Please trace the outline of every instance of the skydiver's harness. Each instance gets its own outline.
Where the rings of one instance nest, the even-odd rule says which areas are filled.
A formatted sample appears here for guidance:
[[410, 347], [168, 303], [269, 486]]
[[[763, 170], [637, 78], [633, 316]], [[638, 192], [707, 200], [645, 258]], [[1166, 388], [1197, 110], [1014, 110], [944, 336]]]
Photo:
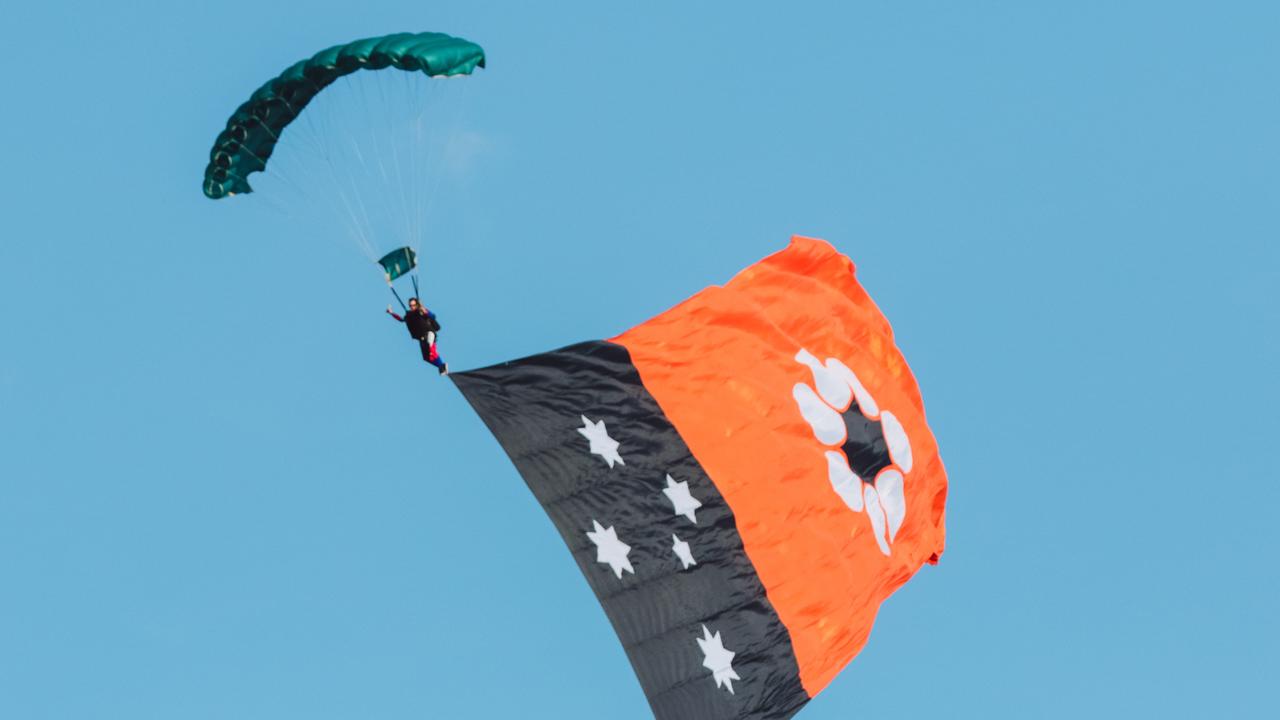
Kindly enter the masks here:
[[433, 345], [435, 344], [441, 325], [433, 313], [426, 312], [421, 307], [418, 311], [407, 311], [403, 317], [389, 312], [393, 318], [404, 323], [411, 337], [415, 340]]

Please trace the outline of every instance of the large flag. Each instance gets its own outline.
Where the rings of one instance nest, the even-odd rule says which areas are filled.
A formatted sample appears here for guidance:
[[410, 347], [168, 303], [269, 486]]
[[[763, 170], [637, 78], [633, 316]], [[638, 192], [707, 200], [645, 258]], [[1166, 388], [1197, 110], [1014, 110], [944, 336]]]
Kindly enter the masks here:
[[498, 440], [556, 526], [613, 624], [657, 718], [788, 718], [827, 685], [865, 644], [881, 601], [943, 551], [946, 478], [914, 378], [893, 341], [890, 325], [855, 279], [852, 262], [821, 240], [795, 237], [788, 248], [745, 269], [723, 287], [712, 287], [612, 340], [588, 342], [451, 377]]

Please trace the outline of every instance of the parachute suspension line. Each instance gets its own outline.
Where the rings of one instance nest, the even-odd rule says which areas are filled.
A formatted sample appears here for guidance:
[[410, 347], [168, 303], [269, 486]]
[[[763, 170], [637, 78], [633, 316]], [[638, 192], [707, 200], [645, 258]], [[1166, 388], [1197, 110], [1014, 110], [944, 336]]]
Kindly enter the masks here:
[[414, 288], [414, 296], [418, 298], [421, 305], [421, 296], [418, 283], [417, 273], [416, 272], [411, 275], [412, 284]]
[[[406, 98], [397, 96], [393, 83], [410, 74], [406, 72], [393, 74], [384, 73], [379, 77], [378, 92], [387, 111], [383, 116], [385, 131], [384, 139], [394, 137], [401, 138], [403, 143], [404, 131], [402, 125]], [[413, 241], [411, 234], [411, 214], [408, 201], [411, 176], [406, 174], [401, 157], [405, 152], [390, 152], [391, 166], [396, 178], [394, 193], [400, 209], [396, 216], [398, 237], [396, 243], [412, 247]], [[407, 150], [412, 153], [411, 143]]]
[[[425, 216], [429, 217], [433, 211], [445, 174], [449, 171], [450, 149], [456, 140], [456, 125], [448, 127], [443, 136], [445, 140], [441, 148], [432, 147], [428, 149], [428, 161], [440, 165], [441, 171], [427, 179], [428, 186], [425, 190], [424, 207], [423, 212]], [[415, 129], [420, 134], [422, 129], [422, 121], [425, 115], [424, 110], [424, 116], [420, 116]], [[435, 155], [439, 151], [439, 156]]]
[[[410, 131], [414, 152], [414, 157], [420, 164], [414, 176], [415, 182], [413, 190], [414, 221], [414, 237], [416, 243], [420, 244], [426, 240], [426, 228], [430, 197], [424, 196], [429, 190], [431, 176], [425, 173], [425, 168], [436, 167], [432, 147], [423, 140], [422, 124], [427, 105], [427, 98], [436, 87], [431, 77], [414, 76], [405, 80], [410, 98], [411, 125]], [[443, 174], [445, 168], [439, 168], [438, 174]]]
[[[444, 179], [453, 170], [449, 165], [449, 149], [457, 139], [458, 119], [460, 112], [458, 108], [456, 84], [443, 77], [418, 78], [422, 89], [422, 100], [415, 107], [413, 118], [413, 135], [420, 147], [425, 145], [423, 166], [439, 168], [439, 172], [422, 174], [417, 199], [417, 219], [420, 234], [425, 237], [428, 220], [433, 213]], [[433, 124], [439, 127], [439, 132], [424, 133], [429, 109], [433, 112]]]
[[[335, 137], [331, 113], [313, 113], [307, 117], [315, 119], [311, 126], [316, 135], [316, 146], [329, 171], [329, 180], [347, 215], [346, 219], [350, 235], [367, 259], [376, 259], [376, 251], [372, 238], [372, 225], [363, 204], [353, 173], [340, 162], [335, 162], [330, 147]], [[324, 128], [317, 128], [317, 123], [323, 123]], [[325, 143], [324, 138], [329, 138], [331, 142]], [[343, 167], [345, 171], [339, 172], [339, 166]], [[358, 216], [357, 209], [361, 210]]]
[[[344, 163], [335, 162], [331, 150], [332, 140], [336, 138], [333, 113], [326, 113], [316, 121], [324, 123], [323, 134], [320, 138], [331, 138], [327, 145], [319, 138], [317, 143], [323, 149], [323, 156], [328, 167], [330, 178], [347, 214], [352, 236], [362, 252], [369, 259], [377, 258], [372, 237], [372, 225], [363, 206], [363, 200], [352, 172]], [[344, 76], [344, 82], [349, 83]], [[339, 171], [340, 165], [344, 170]]]
[[[247, 148], [242, 150], [251, 157], [258, 161], [261, 166], [260, 172], [266, 172], [272, 177], [287, 185], [291, 191], [300, 197], [305, 195], [304, 190], [285, 173], [283, 173], [272, 164], [268, 164], [265, 159], [261, 157]], [[228, 171], [230, 176], [241, 177], [232, 171]]]
[[[349, 91], [359, 95], [357, 106], [362, 109], [363, 128], [349, 127], [348, 132], [353, 150], [357, 156], [367, 177], [373, 177], [372, 169], [364, 158], [366, 154], [361, 149], [362, 142], [366, 142], [360, 130], [369, 132], [370, 154], [377, 163], [383, 187], [390, 191], [390, 180], [382, 161], [381, 145], [378, 139], [381, 129], [374, 124], [376, 114], [363, 82], [354, 81], [348, 76], [343, 80]], [[370, 83], [379, 81], [378, 73], [373, 73], [369, 76], [362, 79]], [[386, 200], [384, 194], [380, 199], [380, 204], [385, 206]], [[384, 217], [390, 216], [384, 211], [379, 213]], [[380, 211], [390, 208], [379, 208]]]
[[[403, 229], [405, 245], [411, 245], [411, 238], [407, 237], [409, 232], [407, 225], [409, 214], [408, 203], [406, 197], [406, 188], [399, 158], [399, 153], [391, 152], [391, 160], [395, 172], [396, 180], [394, 189], [396, 197], [400, 201], [401, 211], [400, 219], [406, 224]], [[386, 138], [395, 136], [392, 101], [388, 94], [384, 77], [380, 73], [376, 83], [381, 101], [380, 107], [388, 110], [382, 114], [387, 130]]]
[[421, 135], [426, 125], [428, 110], [432, 111], [432, 126], [441, 128], [439, 132], [428, 135], [427, 162], [440, 168], [439, 172], [424, 176], [424, 194], [422, 207], [423, 225], [433, 213], [447, 174], [460, 172], [454, 162], [454, 151], [459, 143], [459, 132], [462, 122], [463, 99], [466, 95], [465, 88], [447, 77], [427, 77], [426, 82], [432, 89], [431, 94], [434, 104], [424, 102], [417, 116], [415, 130]]
[[[247, 147], [242, 147], [241, 151], [258, 162], [260, 166], [260, 171], [282, 184], [297, 197], [305, 197], [305, 191], [292, 178], [288, 172], [282, 170], [279, 166], [279, 161], [270, 164], [262, 157]], [[293, 221], [300, 221], [299, 214], [290, 208], [290, 204], [277, 197], [272, 193], [254, 193], [255, 202], [267, 204], [273, 211]], [[233, 170], [228, 170], [228, 175], [248, 183], [246, 178]]]
[[[356, 104], [362, 111], [364, 130], [368, 132], [369, 154], [363, 151], [364, 134], [348, 123], [347, 134], [351, 141], [352, 150], [359, 160], [366, 177], [371, 180], [374, 176], [371, 165], [366, 159], [366, 155], [371, 155], [378, 165], [378, 173], [382, 179], [381, 187], [387, 190], [383, 193], [375, 193], [369, 200], [378, 202], [379, 207], [375, 210], [381, 218], [392, 218], [396, 216], [391, 202], [387, 196], [395, 190], [383, 159], [383, 144], [379, 139], [379, 135], [383, 134], [380, 122], [385, 120], [389, 109], [384, 102], [381, 106], [370, 101], [365, 83], [382, 83], [381, 73], [367, 73], [363, 78], [363, 82], [351, 80], [351, 76], [344, 76], [344, 82], [349, 92], [359, 95], [359, 100]], [[364, 215], [372, 233], [372, 221], [362, 193], [359, 197]]]
[[[330, 161], [329, 166], [335, 184], [342, 185], [339, 193], [352, 219], [353, 224], [358, 230], [358, 243], [368, 259], [376, 259], [378, 255], [374, 235], [375, 231], [372, 219], [367, 208], [365, 193], [361, 192], [359, 180], [350, 168], [340, 175], [336, 165]], [[357, 147], [356, 152], [358, 157], [359, 152]], [[359, 215], [355, 214], [358, 209]], [[342, 184], [344, 178], [346, 183]]]
[[[294, 134], [304, 141], [298, 144], [304, 149], [310, 152], [318, 159], [328, 159], [329, 154], [322, 140], [324, 134], [317, 127], [317, 113], [310, 112], [305, 115], [294, 109], [291, 103], [281, 97], [281, 99], [296, 119], [287, 127], [295, 130]], [[315, 83], [308, 78], [305, 78], [312, 86], [317, 95], [322, 90]], [[303, 118], [300, 124], [297, 118]]]
[[422, 144], [415, 130], [415, 110], [419, 100], [417, 82], [420, 76], [416, 73], [405, 73], [398, 77], [387, 77], [387, 84], [382, 87], [382, 92], [400, 96], [401, 100], [397, 107], [401, 114], [397, 134], [405, 140], [407, 150], [403, 164], [398, 156], [394, 158], [396, 174], [401, 181], [397, 191], [402, 203], [405, 239], [405, 244], [417, 251], [421, 248], [423, 237], [423, 223], [421, 217], [422, 204], [421, 191], [425, 169], [429, 164], [424, 157]]
[[[435, 123], [455, 115], [435, 102], [446, 88], [456, 84], [412, 72], [368, 73], [343, 75], [340, 83], [290, 125], [298, 148], [326, 165], [326, 171], [280, 175], [298, 195], [305, 195], [293, 180], [307, 178], [323, 198], [327, 195], [333, 201], [322, 204], [344, 226], [365, 257], [374, 258], [382, 247], [395, 240], [418, 251], [430, 233], [428, 222], [449, 168], [439, 167], [456, 142], [454, 123]], [[291, 161], [305, 167], [305, 159], [297, 153], [278, 157], [272, 170], [287, 169]], [[405, 142], [398, 150], [390, 141], [396, 137]], [[344, 96], [353, 102], [338, 102]], [[372, 90], [366, 83], [377, 83]]]
[[[269, 170], [272, 177], [280, 180], [295, 196], [299, 207], [315, 203], [310, 200], [314, 192], [322, 192], [326, 195], [341, 194], [341, 190], [334, 181], [323, 173], [307, 172], [295, 166], [301, 163], [304, 169], [307, 156], [332, 166], [332, 159], [321, 139], [323, 135], [316, 124], [323, 113], [315, 112], [297, 113], [288, 100], [280, 99], [295, 116], [295, 120], [286, 126], [290, 142], [285, 145], [287, 149], [276, 156]], [[360, 244], [358, 224], [353, 216], [344, 218], [333, 203], [325, 203], [325, 209], [335, 214], [338, 221], [346, 225], [349, 234]], [[289, 212], [284, 212], [292, 219], [301, 219]], [[324, 180], [330, 180], [328, 188], [322, 187]], [[297, 181], [307, 181], [306, 187], [299, 185]], [[286, 135], [282, 131], [280, 139]], [[271, 197], [270, 192], [263, 197]]]
[[[363, 253], [370, 259], [375, 259], [377, 255], [372, 235], [372, 223], [364, 204], [362, 195], [356, 186], [353, 178], [348, 178], [351, 182], [351, 190], [349, 194], [344, 187], [340, 187], [338, 194], [350, 218], [354, 236]], [[330, 168], [335, 184], [340, 184], [341, 180], [334, 165], [330, 162]], [[358, 208], [360, 215], [355, 212]]]
[[[415, 179], [416, 151], [410, 135], [407, 145], [407, 152], [393, 152], [391, 156], [393, 169], [396, 177], [395, 197], [399, 201], [398, 230], [401, 235], [399, 243], [413, 248], [417, 245], [414, 229], [412, 202], [413, 190]], [[405, 87], [404, 82], [416, 73], [403, 72], [392, 74], [383, 73], [379, 79], [379, 92], [388, 111], [384, 116], [386, 124], [386, 137], [404, 138], [408, 130], [406, 126], [408, 120], [407, 111], [411, 106], [412, 97], [401, 89]]]
[[[420, 215], [422, 201], [420, 195], [420, 182], [424, 167], [419, 164], [422, 160], [420, 136], [416, 132], [416, 112], [419, 99], [415, 84], [417, 73], [405, 73], [401, 81], [405, 94], [410, 126], [407, 130], [410, 134], [410, 167], [409, 204], [412, 208], [412, 214], [407, 218], [409, 235], [407, 243], [416, 253], [422, 242], [423, 225]], [[417, 291], [415, 275], [415, 294]]]
[[408, 311], [407, 307], [403, 301], [400, 297], [392, 284], [388, 280], [388, 287], [406, 314], [407, 315]]
[[[335, 162], [332, 151], [332, 139], [336, 138], [331, 117], [332, 113], [314, 111], [324, 108], [316, 108], [304, 116], [310, 140], [316, 155], [328, 168], [327, 179], [331, 189], [340, 202], [345, 215], [337, 213], [347, 226], [348, 233], [366, 258], [375, 259], [377, 254], [372, 237], [372, 223], [352, 171], [340, 162]], [[333, 204], [326, 204], [331, 211], [337, 211]], [[327, 144], [324, 138], [331, 138]], [[344, 168], [341, 172], [340, 165]]]
[[[443, 176], [448, 169], [437, 164], [430, 138], [424, 136], [424, 120], [431, 100], [439, 101], [438, 93], [433, 92], [439, 85], [438, 79], [417, 75], [410, 79], [410, 92], [412, 100], [412, 126], [411, 130], [415, 149], [415, 157], [420, 163], [416, 178], [414, 194], [415, 219], [415, 239], [420, 244], [426, 241], [427, 233], [427, 224], [433, 199], [431, 186], [433, 178], [437, 179]], [[438, 168], [434, 175], [427, 170], [433, 167]]]
[[[400, 163], [401, 152], [396, 152], [395, 146], [390, 144], [390, 138], [402, 138], [403, 134], [398, 126], [398, 120], [403, 111], [402, 101], [394, 97], [394, 93], [388, 93], [387, 86], [391, 80], [406, 73], [381, 73], [375, 79], [380, 105], [383, 110], [376, 119], [381, 123], [381, 130], [378, 134], [380, 146], [385, 147], [390, 158], [390, 167], [394, 175], [394, 181], [389, 188], [388, 217], [394, 218], [395, 245], [409, 245], [408, 228], [408, 209], [405, 193], [406, 184]], [[380, 126], [370, 123], [370, 129]], [[399, 210], [392, 206], [392, 199]]]
[[371, 236], [371, 223], [363, 206], [362, 198], [349, 172], [341, 173], [330, 152], [324, 148], [321, 156], [328, 170], [328, 179], [346, 214], [345, 220], [349, 233], [367, 259], [376, 259], [376, 252]]

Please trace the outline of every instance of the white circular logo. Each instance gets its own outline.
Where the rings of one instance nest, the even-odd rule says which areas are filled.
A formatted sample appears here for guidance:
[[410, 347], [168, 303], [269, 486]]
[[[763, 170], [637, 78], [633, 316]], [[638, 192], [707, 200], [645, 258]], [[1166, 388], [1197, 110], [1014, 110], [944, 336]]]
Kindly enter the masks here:
[[797, 383], [793, 388], [793, 398], [817, 441], [823, 446], [832, 488], [848, 507], [855, 512], [865, 512], [880, 550], [887, 556], [905, 517], [904, 483], [912, 468], [911, 445], [902, 424], [890, 411], [881, 409], [852, 370], [839, 359], [831, 358], [821, 361], [807, 350], [801, 349], [794, 359], [811, 370], [814, 384]]

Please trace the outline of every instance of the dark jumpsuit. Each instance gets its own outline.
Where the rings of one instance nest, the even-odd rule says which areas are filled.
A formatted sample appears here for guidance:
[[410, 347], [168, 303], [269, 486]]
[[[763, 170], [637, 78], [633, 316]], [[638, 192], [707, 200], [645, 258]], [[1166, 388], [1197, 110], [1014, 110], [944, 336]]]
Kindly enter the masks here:
[[406, 324], [407, 329], [412, 337], [420, 343], [420, 347], [424, 361], [428, 362], [441, 371], [445, 369], [445, 364], [438, 351], [434, 341], [441, 326], [433, 312], [421, 311], [409, 311], [404, 318], [394, 313], [389, 313], [393, 318]]

